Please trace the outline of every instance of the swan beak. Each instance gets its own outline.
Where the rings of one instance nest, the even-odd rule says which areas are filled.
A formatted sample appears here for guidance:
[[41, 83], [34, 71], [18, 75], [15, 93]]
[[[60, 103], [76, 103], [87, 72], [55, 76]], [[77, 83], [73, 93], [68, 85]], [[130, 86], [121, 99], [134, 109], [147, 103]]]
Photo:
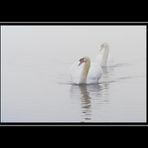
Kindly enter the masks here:
[[78, 61], [81, 62], [77, 65], [79, 66], [84, 62], [85, 62], [84, 58], [82, 58]]

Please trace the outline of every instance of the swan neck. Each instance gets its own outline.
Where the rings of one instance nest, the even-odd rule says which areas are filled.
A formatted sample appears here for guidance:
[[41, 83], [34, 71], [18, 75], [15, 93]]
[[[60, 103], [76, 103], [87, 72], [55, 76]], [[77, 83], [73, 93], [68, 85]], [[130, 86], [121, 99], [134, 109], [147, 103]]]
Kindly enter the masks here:
[[86, 83], [87, 77], [89, 71], [90, 65], [90, 60], [86, 60], [88, 61], [84, 63], [84, 66], [82, 70], [81, 77], [81, 83]]
[[104, 47], [103, 53], [101, 65], [104, 66], [107, 64], [107, 61], [109, 53], [109, 48], [107, 46], [105, 49]]

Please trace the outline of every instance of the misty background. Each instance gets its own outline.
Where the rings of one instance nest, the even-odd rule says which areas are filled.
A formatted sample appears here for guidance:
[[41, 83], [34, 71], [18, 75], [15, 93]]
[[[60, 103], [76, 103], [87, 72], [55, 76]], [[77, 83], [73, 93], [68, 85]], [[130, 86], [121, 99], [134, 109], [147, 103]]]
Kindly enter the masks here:
[[[1, 111], [1, 118], [2, 122], [36, 122], [40, 121], [45, 122], [85, 122], [89, 121], [96, 122], [146, 122], [146, 26], [92, 26], [94, 25], [86, 26], [51, 26], [18, 26], [2, 26], [1, 29]], [[84, 56], [88, 56], [92, 59], [97, 56], [100, 46], [103, 42], [107, 42], [110, 47], [110, 54], [113, 58], [116, 66], [107, 69], [106, 78], [106, 83], [98, 86], [86, 86], [82, 88], [67, 84], [69, 81], [69, 69], [74, 61]]]

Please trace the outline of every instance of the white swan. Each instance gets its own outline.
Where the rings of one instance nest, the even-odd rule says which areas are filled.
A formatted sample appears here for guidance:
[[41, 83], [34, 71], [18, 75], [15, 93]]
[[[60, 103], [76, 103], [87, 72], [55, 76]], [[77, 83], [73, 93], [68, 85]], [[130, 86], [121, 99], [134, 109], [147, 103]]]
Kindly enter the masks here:
[[100, 47], [99, 53], [96, 59], [96, 63], [97, 61], [102, 67], [107, 66], [108, 59], [109, 55], [109, 47], [108, 43], [104, 43], [101, 45], [101, 49]]
[[81, 58], [78, 62], [77, 60], [71, 67], [71, 77], [72, 83], [77, 84], [94, 84], [98, 83], [98, 82], [101, 77], [103, 72], [102, 73], [102, 69], [101, 66], [97, 63], [93, 63], [91, 62], [89, 57], [85, 57]]

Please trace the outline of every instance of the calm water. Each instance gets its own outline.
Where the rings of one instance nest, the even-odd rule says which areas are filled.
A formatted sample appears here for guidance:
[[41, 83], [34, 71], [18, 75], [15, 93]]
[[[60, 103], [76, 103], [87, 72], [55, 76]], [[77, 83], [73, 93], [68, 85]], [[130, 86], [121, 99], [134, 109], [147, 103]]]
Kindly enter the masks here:
[[[1, 51], [2, 55], [2, 63], [1, 67], [2, 73], [1, 78], [2, 82], [1, 89], [1, 108], [2, 106], [1, 118], [2, 122], [145, 122], [146, 120], [146, 28], [143, 26], [87, 26], [44, 26], [4, 26], [1, 28], [2, 36], [2, 47]], [[69, 77], [69, 69], [73, 62], [83, 56], [88, 56], [92, 59], [96, 56], [100, 45], [104, 41], [109, 43], [110, 47], [110, 54], [114, 60], [113, 64], [103, 69], [104, 74], [99, 84], [93, 85], [71, 85]]]

